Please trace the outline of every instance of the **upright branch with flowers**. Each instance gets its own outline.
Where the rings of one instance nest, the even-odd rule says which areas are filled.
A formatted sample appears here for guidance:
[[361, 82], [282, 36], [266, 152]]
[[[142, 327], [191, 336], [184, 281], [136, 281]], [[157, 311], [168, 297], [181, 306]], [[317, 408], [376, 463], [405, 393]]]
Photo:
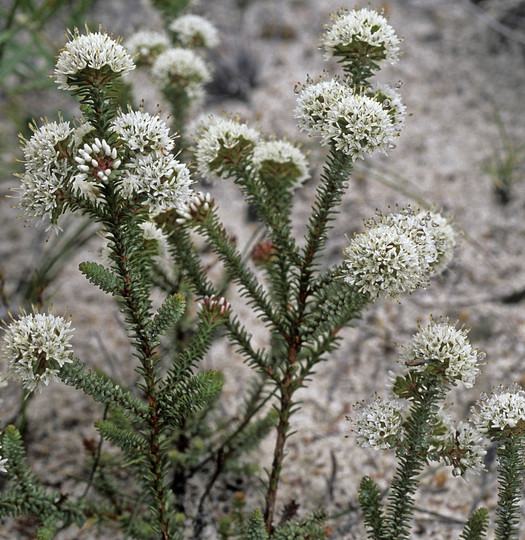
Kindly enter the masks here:
[[[100, 471], [100, 454], [94, 459], [85, 494], [92, 488], [97, 494], [76, 499], [44, 489], [29, 470], [19, 432], [12, 425], [3, 432], [1, 466], [14, 487], [0, 497], [0, 515], [35, 514], [40, 520], [39, 538], [52, 538], [58, 528], [90, 519], [103, 523], [112, 516], [129, 538], [202, 538], [204, 524], [214, 518], [203, 514], [204, 500], [231, 460], [274, 428], [275, 440], [265, 485], [264, 508], [215, 525], [223, 538], [326, 538], [326, 514], [318, 510], [307, 518], [276, 524], [279, 487], [299, 389], [307, 386], [317, 368], [340, 344], [339, 331], [379, 297], [395, 297], [427, 285], [430, 278], [446, 270], [456, 244], [454, 226], [439, 213], [409, 208], [369, 219], [344, 251], [345, 260], [320, 272], [320, 261], [355, 161], [378, 150], [391, 150], [403, 124], [405, 108], [396, 89], [370, 82], [382, 63], [398, 61], [399, 39], [380, 13], [367, 9], [337, 12], [323, 39], [327, 57], [335, 56], [342, 65], [344, 76], [308, 81], [299, 87], [295, 115], [301, 128], [328, 149], [311, 214], [302, 231], [297, 232], [291, 222], [293, 195], [309, 172], [302, 151], [290, 142], [268, 139], [236, 118], [203, 117], [196, 128], [194, 153], [197, 174], [206, 179], [232, 179], [264, 227], [265, 238], [253, 248], [253, 258], [265, 274], [262, 282], [220, 219], [216, 202], [209, 194], [192, 192], [190, 170], [175, 157], [175, 144], [164, 121], [140, 109], [120, 110], [116, 98], [121, 77], [135, 67], [121, 43], [103, 32], [73, 32], [58, 59], [55, 75], [59, 87], [79, 98], [81, 115], [74, 124], [61, 120], [32, 126], [33, 136], [23, 143], [25, 171], [21, 174], [20, 205], [28, 217], [42, 220], [58, 232], [60, 216], [69, 210], [86, 215], [99, 224], [107, 240], [104, 263], [82, 262], [79, 270], [92, 283], [117, 300], [122, 308], [140, 379], [135, 388], [88, 368], [72, 354], [70, 321], [43, 312], [14, 316], [1, 342], [6, 378], [18, 380], [29, 394], [56, 377], [104, 405], [103, 417], [95, 425], [102, 439], [118, 446], [127, 459], [131, 497], [124, 505], [117, 489]], [[408, 343], [402, 355], [402, 372], [390, 378], [395, 400], [376, 399], [369, 405], [361, 404], [352, 422], [359, 444], [395, 451], [400, 462], [383, 509], [379, 489], [370, 477], [363, 479], [358, 496], [371, 539], [408, 538], [419, 473], [429, 460], [443, 460], [459, 476], [481, 467], [484, 450], [479, 444], [484, 434], [500, 444], [501, 483], [496, 537], [516, 538], [523, 463], [524, 396], [522, 390], [502, 391], [481, 401], [472, 422], [455, 425], [441, 409], [446, 394], [458, 381], [470, 388], [478, 372], [478, 356], [463, 331], [443, 320], [433, 320]], [[192, 453], [187, 426], [199, 424], [216, 401], [222, 386], [221, 374], [198, 369], [219, 325], [254, 373], [240, 412], [216, 437], [209, 433], [203, 457], [189, 472], [176, 457], [183, 450]], [[161, 337], [181, 319], [191, 298], [172, 290], [158, 309], [153, 309], [152, 288], [158, 281], [158, 262], [169, 253], [178, 276], [182, 275], [201, 305], [191, 340], [175, 354], [161, 346]], [[252, 332], [234, 312], [221, 285], [214, 284], [194, 242], [194, 231], [203, 236], [268, 332], [268, 347], [256, 347]], [[180, 487], [189, 475], [214, 463], [196, 508], [189, 508]], [[462, 538], [482, 538], [487, 526], [487, 512], [479, 510], [467, 521]]]

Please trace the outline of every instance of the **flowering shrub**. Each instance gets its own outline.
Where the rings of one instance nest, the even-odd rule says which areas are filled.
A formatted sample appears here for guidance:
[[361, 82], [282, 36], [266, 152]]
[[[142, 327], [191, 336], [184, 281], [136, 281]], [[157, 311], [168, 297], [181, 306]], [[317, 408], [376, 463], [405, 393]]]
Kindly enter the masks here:
[[[13, 488], [0, 496], [0, 516], [32, 515], [39, 519], [38, 538], [52, 538], [61, 527], [112, 520], [128, 538], [202, 538], [207, 524], [224, 538], [326, 538], [331, 533], [323, 510], [300, 519], [293, 513], [278, 524], [275, 508], [294, 414], [300, 405], [296, 393], [307, 386], [319, 367], [340, 344], [338, 332], [353, 323], [372, 302], [428, 286], [430, 278], [443, 273], [453, 257], [457, 237], [451, 221], [434, 211], [407, 208], [369, 219], [344, 251], [339, 264], [325, 270], [319, 263], [355, 161], [370, 153], [391, 150], [404, 122], [405, 108], [396, 90], [368, 82], [383, 62], [397, 62], [400, 41], [381, 13], [365, 9], [337, 13], [323, 38], [326, 55], [339, 57], [346, 77], [307, 82], [299, 88], [295, 113], [300, 127], [328, 150], [301, 243], [296, 238], [290, 221], [295, 192], [310, 173], [306, 157], [297, 145], [267, 137], [233, 117], [204, 116], [195, 126], [194, 162], [197, 174], [205, 180], [233, 181], [257, 216], [266, 234], [250, 252], [262, 275], [256, 274], [220, 219], [217, 205], [209, 194], [192, 191], [194, 179], [163, 119], [131, 106], [124, 113], [116, 100], [121, 78], [136, 66], [120, 42], [102, 32], [73, 33], [58, 58], [55, 76], [58, 87], [78, 97], [81, 115], [77, 122], [46, 122], [22, 143], [24, 156], [19, 205], [28, 218], [37, 219], [59, 232], [59, 218], [67, 211], [83, 214], [99, 225], [107, 242], [101, 264], [87, 260], [79, 265], [83, 276], [119, 303], [134, 354], [136, 385], [89, 369], [70, 347], [70, 323], [61, 317], [37, 313], [14, 315], [2, 338], [3, 380], [21, 382], [27, 398], [53, 378], [82, 391], [105, 408], [95, 425], [100, 437], [82, 498], [44, 488], [30, 470], [19, 431], [12, 425], [2, 435], [0, 467]], [[433, 318], [403, 349], [399, 373], [390, 375], [391, 398], [360, 404], [351, 422], [359, 445], [395, 452], [399, 463], [384, 506], [379, 488], [369, 476], [360, 483], [359, 498], [370, 539], [408, 538], [420, 472], [431, 462], [443, 462], [458, 477], [482, 470], [485, 437], [499, 445], [500, 487], [496, 537], [516, 538], [523, 467], [525, 393], [500, 389], [474, 406], [473, 420], [454, 422], [443, 405], [448, 391], [458, 383], [471, 388], [479, 371], [479, 355], [467, 340], [467, 331]], [[186, 46], [201, 47], [217, 42], [213, 28], [197, 17], [180, 17], [168, 26], [178, 45], [172, 48], [163, 34], [137, 34], [128, 44], [162, 87], [168, 101], [182, 115], [173, 119], [177, 127], [184, 123], [188, 102], [197, 98], [210, 73], [204, 61]], [[228, 516], [219, 519], [204, 506], [218, 477], [239, 464], [239, 457], [257, 446], [270, 432], [274, 433], [272, 458], [264, 485], [263, 509], [244, 509], [242, 497], [235, 497]], [[199, 367], [220, 327], [254, 374], [235, 418], [218, 421], [217, 403], [223, 384], [222, 374]], [[233, 283], [271, 335], [266, 347], [256, 347], [249, 328], [225, 296]], [[224, 283], [215, 284], [195, 242], [195, 232], [200, 234], [225, 269]], [[488, 512], [480, 509], [467, 520], [462, 538], [484, 538]], [[118, 447], [118, 472], [113, 479], [102, 442]], [[205, 487], [197, 503], [188, 496], [188, 480], [199, 474]], [[161, 302], [153, 302], [153, 286], [165, 292]]]

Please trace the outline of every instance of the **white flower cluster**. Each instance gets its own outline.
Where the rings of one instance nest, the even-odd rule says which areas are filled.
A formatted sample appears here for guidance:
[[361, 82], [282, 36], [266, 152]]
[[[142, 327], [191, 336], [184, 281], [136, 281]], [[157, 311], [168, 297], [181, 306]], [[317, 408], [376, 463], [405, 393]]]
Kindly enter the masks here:
[[[393, 146], [395, 138], [399, 133], [405, 109], [398, 106], [398, 112], [393, 113], [393, 103], [401, 103], [399, 95], [386, 105], [362, 92], [357, 92], [337, 80], [332, 80], [305, 85], [298, 95], [295, 113], [300, 129], [313, 136], [320, 136], [322, 145], [333, 145], [337, 149], [347, 154], [354, 160], [363, 158], [365, 153], [373, 153], [376, 149], [385, 153]], [[394, 98], [394, 89], [389, 93]]]
[[142, 228], [144, 240], [152, 242], [155, 242], [157, 251], [156, 260], [161, 263], [168, 260], [170, 258], [168, 238], [158, 226], [153, 221], [147, 221], [140, 224], [141, 230]]
[[139, 64], [151, 65], [158, 55], [170, 47], [170, 40], [166, 34], [157, 31], [143, 30], [144, 31], [139, 31], [126, 41], [126, 46], [129, 53], [133, 56], [138, 55], [137, 62]]
[[171, 207], [182, 208], [192, 193], [191, 188], [192, 181], [189, 170], [186, 165], [178, 161], [172, 155], [154, 154], [150, 153], [145, 155], [139, 154], [126, 163], [126, 169], [121, 176], [119, 186], [122, 196], [131, 198], [135, 195], [143, 195], [151, 213], [156, 214]]
[[144, 153], [155, 152], [166, 155], [172, 151], [174, 147], [174, 143], [169, 130], [165, 122], [158, 116], [153, 116], [146, 112], [140, 111], [134, 111], [130, 109], [127, 113], [120, 113], [112, 122], [110, 129], [115, 132], [131, 151]]
[[23, 315], [11, 323], [7, 328], [2, 340], [2, 349], [3, 358], [7, 365], [7, 370], [4, 377], [20, 381], [24, 388], [29, 391], [33, 391], [42, 384], [48, 385], [49, 381], [55, 379], [59, 369], [66, 363], [72, 362], [72, 348], [69, 342], [72, 331], [70, 322], [61, 317], [57, 317], [50, 314], [37, 314]]
[[190, 221], [200, 213], [207, 213], [213, 204], [213, 200], [210, 193], [203, 194], [202, 192], [197, 192], [187, 201], [184, 207], [179, 209], [179, 213], [181, 217], [176, 220], [180, 225]]
[[364, 9], [350, 11], [342, 10], [332, 17], [332, 25], [321, 39], [326, 51], [326, 57], [352, 55], [353, 57], [360, 56], [377, 61], [385, 60], [391, 63], [397, 62], [399, 54], [399, 48], [400, 40], [384, 17], [376, 11]]
[[201, 304], [201, 310], [211, 312], [218, 316], [222, 316], [229, 313], [232, 307], [229, 301], [228, 301], [223, 297], [217, 297], [214, 295], [209, 296], [207, 295], [203, 298], [203, 302]]
[[106, 140], [91, 136], [94, 127], [85, 122], [73, 129], [68, 122], [48, 123], [37, 129], [33, 128], [34, 133], [28, 142], [23, 140], [25, 173], [19, 175], [21, 180], [19, 205], [27, 217], [50, 221], [50, 227], [58, 229], [57, 221], [67, 204], [84, 200], [97, 204], [101, 203], [100, 190], [102, 184], [114, 182], [123, 198], [134, 198], [139, 195], [139, 200], [148, 205], [152, 214], [170, 207], [182, 207], [190, 196], [192, 180], [188, 168], [171, 154], [174, 143], [167, 126], [161, 118], [144, 112], [131, 110], [126, 113], [119, 113], [113, 120], [109, 128], [118, 138], [111, 148]]
[[64, 151], [66, 149], [73, 131], [73, 129], [69, 122], [47, 122], [38, 128], [33, 124], [28, 125], [33, 133], [32, 137], [28, 140], [21, 138], [25, 163], [27, 171], [40, 171], [55, 166], [56, 162], [65, 158]]
[[197, 15], [188, 14], [179, 17], [172, 21], [169, 26], [169, 30], [174, 33], [175, 37], [180, 44], [185, 47], [196, 48], [212, 48], [218, 45], [219, 41], [217, 29], [206, 19]]
[[[105, 33], [99, 32], [93, 33], [89, 32], [85, 35], [80, 35], [77, 28], [70, 36], [70, 40], [59, 54], [54, 73], [56, 81], [60, 89], [69, 90], [74, 90], [79, 87], [73, 79], [83, 74], [87, 70], [95, 72], [105, 68], [116, 74], [125, 75], [136, 67], [121, 43]], [[89, 77], [96, 77], [96, 73], [87, 73]]]
[[502, 435], [502, 432], [518, 430], [523, 434], [525, 427], [525, 391], [519, 387], [515, 386], [509, 389], [499, 385], [490, 395], [484, 394], [472, 410], [474, 422], [479, 430], [493, 437], [497, 438]]
[[443, 218], [438, 214], [431, 212], [421, 212], [415, 213], [410, 208], [397, 214], [382, 215], [377, 219], [372, 219], [365, 223], [365, 232], [356, 235], [344, 252], [346, 256], [345, 264], [346, 270], [344, 278], [347, 282], [358, 287], [360, 291], [370, 294], [372, 299], [382, 296], [396, 297], [403, 292], [410, 292], [419, 287], [426, 286], [430, 274], [443, 271], [450, 260], [455, 242], [453, 228], [443, 226]]
[[50, 223], [49, 228], [58, 230], [57, 221], [64, 204], [64, 193], [67, 189], [68, 179], [73, 168], [72, 164], [68, 160], [68, 153], [67, 149], [73, 134], [73, 129], [69, 122], [53, 122], [44, 124], [39, 128], [33, 125], [29, 125], [33, 132], [32, 137], [28, 140], [21, 138], [21, 142], [24, 155], [24, 173], [16, 175], [21, 179], [21, 184], [18, 190], [20, 194], [19, 206], [27, 217], [33, 219], [39, 219]]
[[174, 147], [173, 140], [170, 136], [168, 127], [160, 117], [151, 115], [142, 111], [130, 111], [117, 116], [110, 129], [118, 134], [119, 138], [127, 149], [126, 154], [127, 158], [119, 176], [119, 191], [125, 198], [132, 198], [139, 194], [149, 206], [150, 212], [154, 214], [171, 207], [182, 208], [191, 195], [191, 187], [192, 181], [189, 170], [185, 165], [180, 162], [170, 153]]
[[252, 154], [251, 161], [256, 171], [262, 176], [267, 177], [276, 181], [290, 179], [295, 185], [302, 182], [308, 177], [308, 166], [306, 158], [299, 148], [287, 141], [280, 140], [259, 142], [255, 147]]
[[401, 361], [405, 363], [406, 369], [412, 371], [424, 371], [428, 369], [444, 369], [444, 375], [450, 383], [459, 380], [468, 388], [472, 387], [479, 372], [477, 351], [473, 349], [464, 330], [455, 328], [446, 321], [432, 321], [426, 328], [421, 328], [417, 334], [404, 346]]
[[90, 145], [86, 143], [83, 148], [78, 150], [79, 155], [75, 157], [75, 161], [80, 172], [79, 176], [83, 179], [91, 178], [101, 180], [106, 180], [110, 178], [111, 174], [119, 168], [121, 161], [118, 157], [116, 148], [111, 148], [105, 139], [101, 139], [95, 138], [93, 143]]
[[453, 258], [455, 249], [457, 242], [456, 240], [457, 234], [449, 220], [440, 214], [435, 212], [431, 212], [428, 226], [436, 248], [437, 254], [437, 258], [432, 264], [432, 269], [434, 274], [438, 275], [444, 272], [449, 266]]
[[393, 88], [389, 85], [375, 83], [367, 89], [365, 94], [379, 102], [388, 113], [391, 119], [392, 124], [397, 134], [401, 131], [405, 121], [406, 111], [406, 107], [402, 102], [400, 94]]
[[377, 397], [369, 404], [362, 403], [359, 405], [360, 409], [357, 414], [355, 419], [351, 419], [357, 442], [363, 447], [371, 447], [377, 449], [385, 449], [394, 448], [403, 436], [403, 432], [402, 428], [405, 416], [405, 405], [399, 401], [387, 400]]
[[77, 154], [74, 159], [77, 166], [77, 173], [73, 176], [72, 189], [78, 197], [84, 197], [92, 202], [96, 202], [99, 194], [100, 182], [107, 182], [110, 178], [112, 173], [118, 170], [121, 163], [121, 159], [119, 159], [116, 148], [111, 148], [107, 142], [103, 139], [95, 138], [92, 144], [85, 143], [82, 148], [77, 149]]
[[452, 434], [454, 447], [452, 454], [449, 460], [444, 459], [446, 463], [450, 463], [453, 467], [452, 475], [457, 476], [465, 476], [468, 480], [468, 476], [472, 474], [478, 474], [485, 469], [484, 461], [483, 459], [486, 454], [486, 450], [483, 444], [483, 437], [477, 427], [467, 422], [461, 421]]
[[247, 152], [251, 152], [261, 138], [259, 132], [233, 119], [223, 119], [211, 115], [201, 120], [196, 129], [196, 143], [195, 156], [197, 168], [200, 174], [205, 177], [210, 177], [214, 174], [223, 175], [222, 167], [227, 163], [236, 163], [240, 155], [244, 157]]
[[182, 48], [170, 48], [161, 53], [155, 60], [151, 69], [152, 77], [160, 87], [166, 91], [169, 91], [171, 86], [184, 89], [188, 97], [192, 101], [196, 101], [202, 98], [203, 94], [203, 85], [211, 80], [211, 74], [204, 60], [191, 50]]

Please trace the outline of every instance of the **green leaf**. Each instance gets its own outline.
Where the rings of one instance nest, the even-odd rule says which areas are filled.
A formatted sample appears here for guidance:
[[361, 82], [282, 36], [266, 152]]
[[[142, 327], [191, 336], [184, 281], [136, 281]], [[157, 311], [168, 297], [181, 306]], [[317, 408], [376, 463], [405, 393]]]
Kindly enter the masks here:
[[488, 525], [489, 518], [488, 511], [484, 508], [480, 508], [471, 515], [466, 524], [460, 537], [463, 540], [481, 540], [485, 539]]
[[375, 540], [379, 540], [382, 538], [383, 530], [383, 520], [381, 502], [381, 494], [379, 489], [375, 482], [369, 477], [365, 476], [361, 481], [359, 489], [359, 495], [358, 500], [364, 515], [365, 523], [369, 531], [368, 537]]
[[178, 322], [184, 313], [186, 306], [186, 301], [183, 295], [179, 293], [175, 293], [167, 298], [158, 310], [150, 324], [150, 334], [153, 340], [154, 339], [163, 334], [171, 326]]
[[119, 278], [108, 269], [98, 263], [90, 262], [84, 262], [79, 264], [79, 269], [86, 277], [90, 282], [98, 286], [103, 291], [112, 295], [118, 295], [121, 288]]
[[82, 390], [100, 403], [113, 404], [118, 406], [135, 419], [141, 421], [147, 421], [148, 417], [148, 408], [139, 400], [131, 395], [129, 391], [124, 390], [110, 379], [101, 373], [88, 370], [76, 359], [74, 362], [66, 364], [60, 369], [59, 376], [64, 383], [68, 385]]
[[242, 536], [243, 540], [268, 540], [268, 535], [266, 531], [264, 519], [262, 514], [259, 509], [255, 509], [248, 520], [243, 527]]

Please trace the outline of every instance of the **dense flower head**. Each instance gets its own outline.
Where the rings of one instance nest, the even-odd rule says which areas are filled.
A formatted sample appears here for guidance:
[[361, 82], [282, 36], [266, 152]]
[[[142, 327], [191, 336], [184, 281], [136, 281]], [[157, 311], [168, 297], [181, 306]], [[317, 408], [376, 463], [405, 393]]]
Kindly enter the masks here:
[[189, 221], [200, 221], [206, 218], [210, 210], [214, 206], [214, 201], [209, 193], [196, 192], [187, 200], [184, 206], [179, 208], [178, 212], [180, 216], [176, 221], [180, 224], [183, 224]]
[[376, 149], [385, 153], [393, 147], [396, 130], [388, 113], [378, 101], [365, 95], [351, 94], [336, 103], [328, 116], [328, 120], [321, 138], [327, 144], [333, 143], [338, 150], [350, 155], [354, 159], [362, 159], [365, 153], [372, 154]]
[[516, 385], [509, 389], [502, 386], [496, 387], [490, 395], [482, 394], [480, 399], [472, 410], [473, 416], [473, 421], [479, 430], [495, 440], [503, 438], [505, 434], [516, 433], [522, 434], [525, 433], [525, 391]]
[[174, 34], [176, 39], [182, 46], [192, 48], [212, 48], [218, 45], [219, 41], [217, 29], [206, 19], [200, 16], [192, 14], [188, 14], [179, 17], [172, 21], [168, 28]]
[[444, 376], [449, 383], [453, 383], [459, 380], [468, 388], [472, 387], [479, 372], [477, 350], [473, 349], [467, 337], [467, 331], [456, 328], [445, 320], [436, 321], [432, 320], [428, 326], [420, 329], [418, 333], [404, 346], [401, 360], [409, 371], [423, 371], [437, 373]]
[[70, 40], [60, 52], [56, 65], [54, 73], [56, 81], [60, 89], [69, 90], [77, 89], [79, 80], [84, 79], [94, 86], [105, 84], [108, 77], [112, 74], [124, 75], [135, 68], [133, 61], [120, 42], [103, 32], [97, 32], [93, 33], [88, 30], [86, 35], [81, 35], [76, 27], [74, 32], [70, 34]]
[[120, 140], [124, 142], [129, 149], [134, 152], [138, 151], [142, 153], [157, 152], [166, 155], [174, 149], [174, 143], [167, 125], [159, 116], [150, 114], [142, 111], [134, 111], [130, 109], [127, 113], [120, 112], [112, 122], [110, 130], [118, 134]]
[[299, 86], [296, 106], [294, 114], [298, 121], [299, 127], [304, 131], [312, 135], [323, 133], [329, 115], [338, 102], [351, 94], [350, 89], [343, 83], [336, 79], [322, 80], [316, 83], [310, 80], [303, 86]]
[[24, 164], [26, 171], [39, 171], [54, 165], [59, 160], [66, 159], [67, 155], [67, 148], [74, 130], [69, 122], [59, 121], [61, 122], [46, 122], [41, 126], [37, 128], [36, 123], [28, 124], [33, 133], [28, 141], [20, 135], [21, 144], [24, 156]]
[[353, 425], [352, 431], [354, 431], [358, 444], [363, 447], [371, 447], [377, 449], [383, 449], [394, 448], [403, 436], [403, 423], [406, 415], [405, 406], [402, 402], [398, 401], [387, 400], [377, 397], [370, 404], [360, 403], [358, 406], [358, 410], [355, 418], [350, 419]]
[[170, 48], [161, 53], [154, 61], [151, 72], [153, 77], [161, 88], [167, 91], [171, 88], [186, 90], [185, 91], [190, 100], [195, 100], [202, 97], [202, 86], [211, 79], [211, 74], [204, 60], [191, 50], [182, 48]]
[[207, 296], [206, 294], [201, 305], [201, 314], [210, 321], [215, 323], [227, 320], [232, 307], [229, 301], [228, 301], [223, 297], [216, 297], [215, 295]]
[[170, 47], [170, 40], [166, 34], [157, 31], [143, 30], [144, 31], [139, 31], [126, 41], [126, 46], [128, 51], [132, 56], [137, 55], [136, 61], [138, 65], [151, 65], [157, 56]]
[[255, 147], [251, 159], [253, 165], [255, 169], [263, 178], [267, 178], [274, 182], [285, 181], [296, 184], [306, 180], [308, 173], [308, 165], [305, 157], [301, 150], [289, 142], [281, 140], [259, 142]]
[[65, 209], [65, 200], [64, 196], [69, 182], [69, 177], [73, 167], [69, 160], [69, 153], [68, 146], [72, 140], [74, 130], [69, 122], [47, 122], [37, 129], [36, 124], [29, 124], [33, 134], [28, 141], [20, 136], [24, 158], [24, 173], [16, 174], [21, 180], [21, 184], [18, 190], [20, 194], [19, 206], [28, 218], [39, 220], [49, 223], [49, 227], [58, 231], [58, 219]]
[[30, 219], [39, 220], [47, 224], [47, 228], [58, 232], [60, 229], [58, 222], [59, 217], [64, 213], [66, 205], [63, 197], [71, 170], [70, 164], [66, 160], [58, 162], [53, 166], [46, 167], [41, 170], [27, 171], [26, 173], [18, 175], [21, 180], [21, 184], [18, 190], [20, 194], [19, 206], [23, 211], [26, 217]]
[[380, 215], [378, 219], [370, 219], [365, 224], [365, 232], [355, 235], [350, 244], [344, 251], [346, 271], [344, 277], [345, 281], [359, 288], [362, 292], [367, 293], [374, 299], [381, 295], [395, 297], [403, 292], [408, 292], [426, 285], [431, 267], [437, 256], [436, 250], [423, 220], [415, 222], [413, 213], [409, 209], [398, 214]]
[[87, 139], [89, 134], [93, 132], [95, 128], [93, 125], [83, 119], [82, 119], [75, 128], [73, 132], [72, 141], [73, 148], [77, 149], [83, 146]]
[[117, 153], [117, 149], [110, 147], [106, 140], [95, 138], [92, 144], [85, 143], [83, 147], [78, 150], [78, 154], [75, 158], [79, 172], [78, 176], [86, 180], [103, 181], [109, 179], [112, 173], [118, 169], [121, 163]]
[[321, 145], [332, 145], [337, 149], [347, 154], [354, 160], [363, 158], [364, 154], [379, 150], [386, 153], [393, 146], [395, 138], [399, 134], [403, 117], [402, 114], [392, 114], [392, 109], [385, 105], [385, 98], [381, 101], [376, 98], [376, 94], [369, 96], [366, 91], [356, 93], [346, 85], [335, 80], [306, 85], [299, 93], [295, 113], [300, 128], [313, 136], [321, 136]]
[[156, 256], [157, 262], [162, 262], [167, 260], [170, 258], [168, 238], [161, 229], [153, 221], [146, 221], [140, 224], [141, 230], [142, 228], [144, 240], [149, 243], [154, 243], [155, 245]]
[[[453, 226], [449, 220], [437, 212], [427, 212], [427, 229], [432, 237], [436, 246], [437, 256], [436, 260], [432, 264], [432, 269], [435, 274], [438, 275], [448, 268], [452, 260], [457, 242], [457, 234]], [[425, 215], [423, 212], [418, 215]]]
[[380, 103], [384, 110], [386, 110], [391, 119], [392, 124], [396, 131], [400, 133], [405, 121], [406, 111], [406, 107], [403, 103], [400, 94], [395, 89], [388, 85], [380, 84], [374, 84], [366, 89], [366, 95], [373, 98], [376, 101]]
[[346, 281], [358, 287], [363, 292], [370, 294], [372, 299], [382, 296], [396, 297], [403, 292], [411, 292], [417, 288], [426, 286], [430, 275], [442, 272], [451, 260], [455, 243], [455, 235], [452, 227], [444, 225], [445, 218], [435, 212], [414, 211], [409, 207], [398, 213], [380, 216], [369, 220], [365, 223], [365, 231], [355, 235], [350, 244], [344, 251], [346, 271], [344, 277]]
[[191, 186], [193, 182], [188, 168], [171, 155], [155, 154], [150, 153], [145, 155], [139, 154], [129, 161], [119, 177], [119, 189], [122, 195], [127, 198], [132, 198], [139, 194], [149, 208], [150, 213], [154, 214], [173, 207], [182, 209], [192, 194]]
[[397, 62], [399, 54], [399, 48], [400, 40], [393, 29], [382, 15], [376, 11], [364, 8], [357, 10], [341, 10], [332, 17], [332, 24], [323, 36], [322, 41], [326, 51], [326, 57], [339, 56], [349, 60], [379, 62], [384, 60], [393, 63]]
[[226, 167], [239, 164], [254, 148], [260, 140], [259, 132], [235, 119], [223, 119], [210, 115], [201, 121], [196, 130], [196, 144], [195, 155], [198, 172], [203, 176], [208, 177], [214, 173], [220, 176], [229, 174]]
[[486, 450], [483, 444], [483, 437], [477, 427], [468, 422], [461, 421], [451, 433], [447, 452], [442, 454], [443, 459], [447, 465], [451, 465], [453, 468], [452, 474], [455, 476], [463, 476], [467, 479], [472, 474], [477, 474], [485, 469], [484, 461], [483, 459], [486, 454]]
[[14, 321], [7, 327], [2, 340], [2, 349], [3, 358], [6, 363], [6, 373], [3, 377], [18, 380], [26, 390], [33, 391], [42, 384], [47, 385], [51, 380], [55, 379], [59, 369], [66, 363], [72, 362], [72, 348], [69, 342], [72, 333], [71, 322], [59, 317], [48, 314], [34, 314], [24, 315]]

